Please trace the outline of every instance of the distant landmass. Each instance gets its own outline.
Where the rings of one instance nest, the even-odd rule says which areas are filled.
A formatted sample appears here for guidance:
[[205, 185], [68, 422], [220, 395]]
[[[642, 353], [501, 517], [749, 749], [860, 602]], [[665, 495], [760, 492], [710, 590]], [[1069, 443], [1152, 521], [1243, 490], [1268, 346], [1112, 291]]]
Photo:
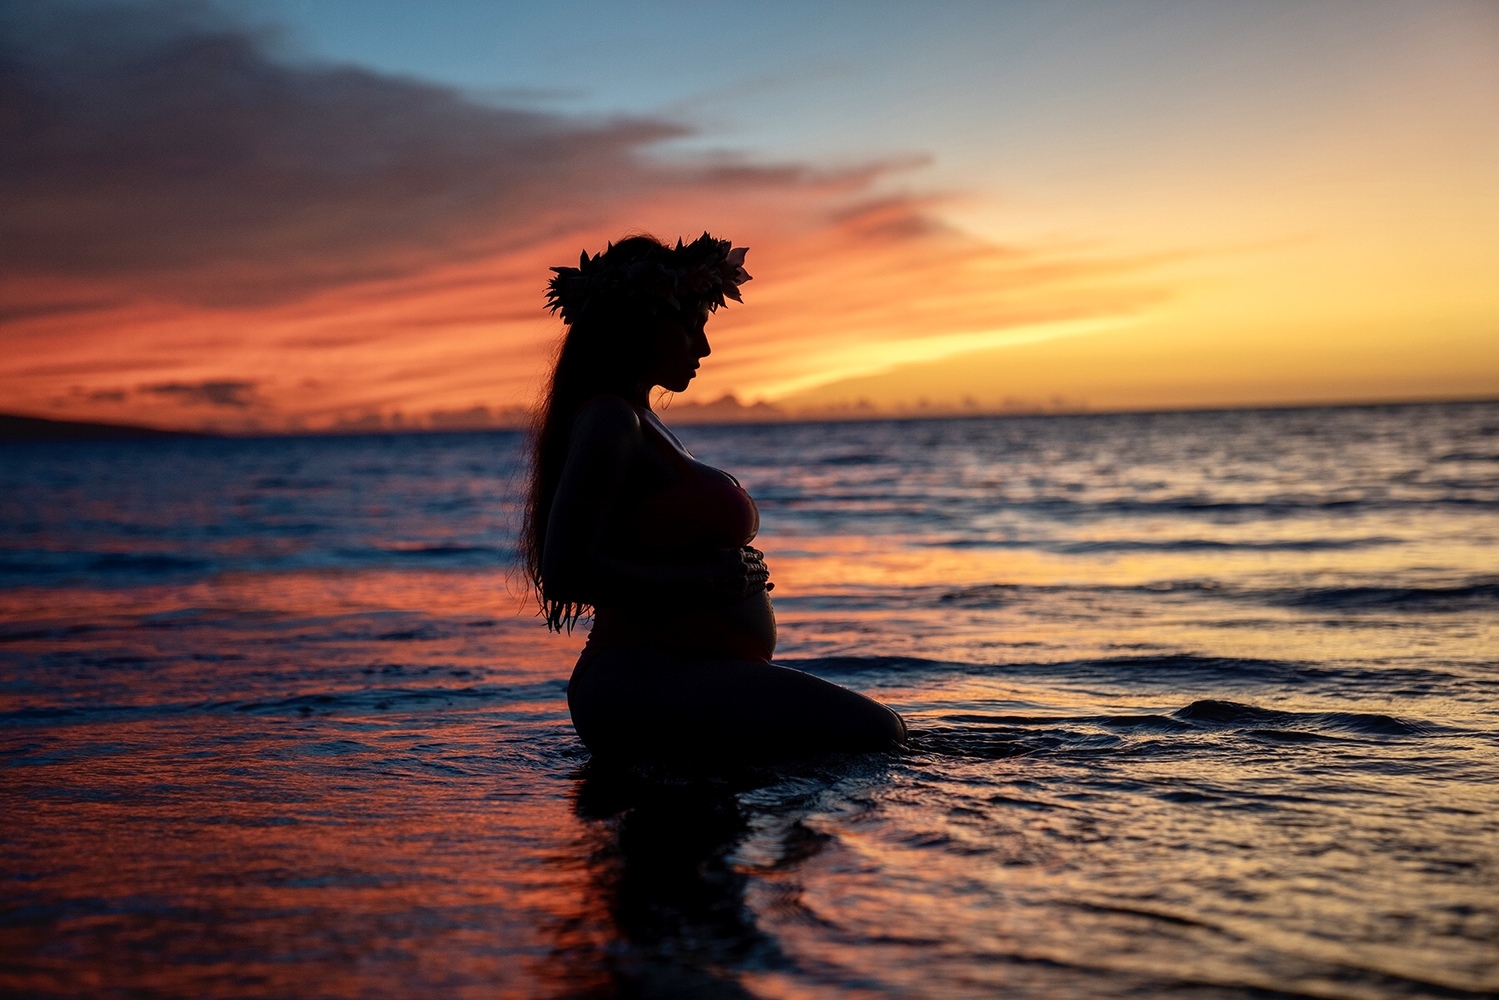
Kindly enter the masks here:
[[190, 432], [174, 431], [138, 425], [58, 420], [20, 415], [0, 413], [0, 441], [108, 440], [171, 437], [194, 437], [205, 436]]
[[791, 418], [790, 414], [776, 406], [763, 402], [746, 405], [742, 403], [731, 393], [709, 403], [675, 403], [663, 411], [670, 422], [681, 424], [752, 423], [784, 421]]

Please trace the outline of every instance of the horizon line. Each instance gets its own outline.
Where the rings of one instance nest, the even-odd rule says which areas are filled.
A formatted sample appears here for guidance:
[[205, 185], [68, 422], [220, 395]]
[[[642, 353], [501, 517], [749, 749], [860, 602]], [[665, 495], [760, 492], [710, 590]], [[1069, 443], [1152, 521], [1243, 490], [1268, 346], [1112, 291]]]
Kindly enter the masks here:
[[[969, 410], [965, 409], [885, 411], [852, 408], [811, 413], [791, 413], [769, 404], [733, 404], [746, 411], [745, 415], [682, 421], [678, 426], [767, 426], [790, 424], [909, 422], [945, 420], [1106, 416], [1288, 411], [1327, 409], [1363, 409], [1458, 405], [1499, 404], [1499, 395], [1253, 404], [1218, 406], [1139, 407]], [[192, 430], [137, 423], [68, 420], [14, 412], [0, 412], [0, 443], [81, 440], [124, 440], [132, 438], [190, 437], [228, 439], [386, 436], [422, 436], [483, 433], [516, 433], [528, 430], [524, 423], [459, 426], [336, 426], [319, 429]], [[728, 394], [711, 404], [691, 403], [684, 406], [706, 411], [734, 398]], [[656, 410], [664, 417], [671, 417], [671, 407]], [[778, 414], [766, 416], [766, 409]]]

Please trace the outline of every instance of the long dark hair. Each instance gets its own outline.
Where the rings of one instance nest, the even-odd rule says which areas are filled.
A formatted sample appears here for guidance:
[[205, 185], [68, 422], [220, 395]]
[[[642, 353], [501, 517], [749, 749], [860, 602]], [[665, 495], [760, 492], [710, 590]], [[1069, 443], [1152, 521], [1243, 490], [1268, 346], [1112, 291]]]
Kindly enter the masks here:
[[[602, 394], [628, 395], [641, 378], [653, 335], [663, 318], [660, 305], [649, 298], [597, 293], [581, 311], [569, 318], [532, 430], [530, 478], [519, 545], [521, 560], [550, 630], [568, 630], [592, 608], [575, 595], [547, 593], [542, 577], [541, 564], [550, 511], [565, 462], [576, 416], [583, 403]], [[612, 263], [666, 262], [673, 251], [652, 236], [632, 236], [610, 246], [603, 256]]]

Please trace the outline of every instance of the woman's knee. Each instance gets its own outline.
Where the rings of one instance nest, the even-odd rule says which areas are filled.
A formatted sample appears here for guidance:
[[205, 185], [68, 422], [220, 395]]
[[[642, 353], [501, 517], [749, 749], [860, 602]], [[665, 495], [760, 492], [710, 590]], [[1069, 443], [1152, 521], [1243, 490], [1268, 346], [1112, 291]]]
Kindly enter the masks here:
[[866, 748], [887, 748], [905, 743], [906, 729], [903, 721], [897, 713], [874, 699], [848, 689], [830, 685], [839, 692], [838, 703], [832, 717], [837, 720], [843, 738]]

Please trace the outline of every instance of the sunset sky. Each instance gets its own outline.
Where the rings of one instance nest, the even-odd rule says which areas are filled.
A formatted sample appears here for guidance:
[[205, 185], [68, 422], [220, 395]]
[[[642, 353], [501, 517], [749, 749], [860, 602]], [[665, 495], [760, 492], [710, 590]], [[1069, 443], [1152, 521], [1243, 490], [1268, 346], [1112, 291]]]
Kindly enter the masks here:
[[1499, 4], [1483, 0], [1304, 2], [745, 3], [507, 4], [452, 0], [246, 0], [233, 4], [0, 3], [0, 410], [52, 417], [236, 429], [467, 425], [510, 418], [529, 403], [561, 325], [542, 310], [546, 271], [629, 231], [692, 237], [705, 230], [750, 247], [746, 296], [712, 321], [713, 356], [678, 408], [732, 394], [794, 412], [1155, 408], [1499, 396]]

